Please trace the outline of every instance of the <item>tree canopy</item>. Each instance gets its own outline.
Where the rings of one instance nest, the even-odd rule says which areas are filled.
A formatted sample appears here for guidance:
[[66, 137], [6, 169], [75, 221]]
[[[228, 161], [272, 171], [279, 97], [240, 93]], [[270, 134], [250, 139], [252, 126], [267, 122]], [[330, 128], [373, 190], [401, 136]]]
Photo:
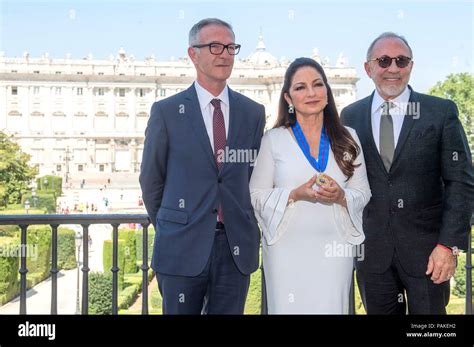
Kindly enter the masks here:
[[443, 82], [437, 82], [437, 84], [429, 90], [429, 94], [449, 99], [456, 103], [459, 111], [459, 118], [464, 128], [471, 147], [472, 149], [474, 145], [474, 78], [472, 74], [468, 73], [449, 74]]
[[12, 140], [12, 138], [6, 134], [0, 131], [0, 205], [13, 204], [21, 203], [22, 194], [28, 191], [30, 183], [33, 180], [37, 173], [37, 169], [29, 165], [30, 155], [22, 152], [20, 146]]

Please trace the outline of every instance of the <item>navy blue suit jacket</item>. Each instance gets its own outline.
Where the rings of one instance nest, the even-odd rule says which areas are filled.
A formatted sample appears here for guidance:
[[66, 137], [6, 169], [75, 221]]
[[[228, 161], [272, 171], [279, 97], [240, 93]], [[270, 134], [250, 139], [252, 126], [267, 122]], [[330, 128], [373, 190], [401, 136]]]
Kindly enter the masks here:
[[230, 108], [227, 146], [230, 154], [241, 153], [240, 158], [235, 156], [223, 164], [220, 171], [218, 170], [201, 111], [194, 85], [187, 90], [153, 104], [146, 132], [140, 178], [143, 200], [149, 216], [156, 230], [152, 263], [153, 270], [159, 273], [184, 276], [195, 276], [201, 273], [206, 265], [213, 245], [218, 205], [222, 205], [228, 241], [236, 265], [243, 274], [250, 274], [258, 268], [259, 257], [260, 233], [250, 200], [249, 183], [253, 165], [248, 161], [259, 150], [265, 123], [265, 111], [263, 106], [240, 94], [229, 89], [229, 100]]

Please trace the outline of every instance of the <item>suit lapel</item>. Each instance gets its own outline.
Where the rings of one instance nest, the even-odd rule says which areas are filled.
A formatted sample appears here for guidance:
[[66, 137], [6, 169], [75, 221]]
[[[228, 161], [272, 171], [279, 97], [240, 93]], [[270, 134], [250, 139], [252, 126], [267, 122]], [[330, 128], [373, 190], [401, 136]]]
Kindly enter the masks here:
[[[415, 120], [414, 115], [405, 114], [403, 122], [402, 127], [395, 150], [391, 170], [392, 171], [395, 166], [400, 155], [402, 149], [414, 124]], [[413, 103], [418, 102], [417, 92], [416, 94], [409, 86], [411, 92], [409, 100], [409, 103]]]
[[[366, 99], [366, 103], [362, 107], [363, 112], [365, 111], [363, 119], [364, 123], [362, 129], [366, 132], [360, 136], [368, 139], [368, 145], [373, 157], [378, 164], [381, 170], [387, 175], [387, 172], [384, 165], [379, 152], [376, 145], [372, 129], [372, 103], [374, 95], [374, 91], [371, 96]], [[364, 152], [364, 156], [366, 157], [369, 155]]]
[[184, 113], [188, 118], [197, 138], [199, 141], [208, 158], [211, 162], [214, 168], [217, 170], [217, 166], [215, 162], [214, 156], [210, 142], [209, 136], [208, 136], [200, 106], [197, 96], [195, 88], [193, 83], [190, 88], [188, 88], [185, 95], [186, 103]]

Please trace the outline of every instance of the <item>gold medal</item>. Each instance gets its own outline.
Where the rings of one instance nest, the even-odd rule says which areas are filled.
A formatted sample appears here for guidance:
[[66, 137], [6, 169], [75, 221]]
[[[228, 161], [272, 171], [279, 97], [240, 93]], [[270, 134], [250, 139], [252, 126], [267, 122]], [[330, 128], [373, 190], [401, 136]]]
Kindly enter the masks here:
[[316, 180], [316, 184], [319, 186], [324, 187], [329, 187], [331, 183], [332, 179], [331, 177], [323, 173], [321, 173], [317, 176]]

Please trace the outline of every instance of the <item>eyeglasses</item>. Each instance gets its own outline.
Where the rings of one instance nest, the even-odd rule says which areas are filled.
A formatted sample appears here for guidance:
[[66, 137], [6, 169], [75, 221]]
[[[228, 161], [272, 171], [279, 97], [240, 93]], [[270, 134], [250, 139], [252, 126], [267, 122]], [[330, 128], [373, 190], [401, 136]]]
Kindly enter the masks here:
[[194, 45], [191, 47], [198, 48], [209, 47], [210, 53], [214, 55], [219, 55], [223, 53], [224, 49], [226, 49], [230, 56], [231, 55], [236, 55], [239, 53], [241, 46], [240, 44], [231, 44], [225, 45], [221, 43], [209, 43], [211, 44], [206, 44]]
[[404, 68], [408, 66], [411, 61], [412, 58], [404, 56], [390, 57], [386, 55], [384, 55], [378, 58], [371, 59], [368, 61], [377, 61], [379, 66], [382, 68], [387, 68], [391, 66], [392, 62], [392, 60], [395, 60], [397, 67], [402, 68]]

